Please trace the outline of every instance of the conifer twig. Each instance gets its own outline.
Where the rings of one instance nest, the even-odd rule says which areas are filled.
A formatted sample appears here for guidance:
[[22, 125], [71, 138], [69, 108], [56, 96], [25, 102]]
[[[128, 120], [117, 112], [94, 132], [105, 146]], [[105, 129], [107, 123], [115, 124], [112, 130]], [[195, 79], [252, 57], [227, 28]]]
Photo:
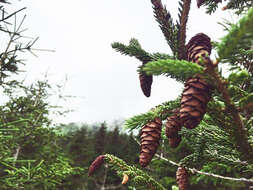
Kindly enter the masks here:
[[154, 75], [159, 75], [163, 74], [175, 79], [180, 82], [182, 82], [193, 76], [193, 75], [203, 73], [203, 67], [194, 63], [188, 61], [182, 60], [167, 59], [165, 60], [160, 60], [149, 62], [143, 66], [142, 70], [147, 74], [149, 75], [153, 74]]
[[174, 55], [177, 55], [177, 48], [176, 46], [177, 42], [176, 35], [176, 28], [173, 22], [172, 18], [170, 14], [167, 10], [165, 6], [164, 7], [161, 1], [162, 0], [151, 0], [152, 4], [154, 5], [153, 7], [156, 20], [159, 24], [159, 26], [163, 33], [167, 41], [167, 42], [171, 49]]
[[204, 59], [205, 65], [207, 66], [207, 70], [206, 68], [207, 73], [211, 75], [211, 77], [215, 80], [213, 80], [216, 84], [216, 86], [218, 90], [222, 95], [224, 99], [226, 110], [226, 111], [230, 113], [233, 119], [235, 124], [234, 128], [232, 128], [233, 134], [232, 134], [235, 139], [237, 146], [236, 146], [239, 152], [241, 152], [244, 159], [242, 160], [247, 160], [252, 163], [253, 163], [253, 150], [248, 141], [248, 136], [247, 131], [244, 126], [239, 113], [236, 107], [232, 101], [228, 91], [227, 84], [220, 76], [216, 70], [216, 69], [212, 66], [217, 64], [211, 61], [209, 57], [208, 57]]
[[189, 12], [190, 10], [191, 0], [184, 0], [183, 8], [182, 13], [180, 20], [179, 38], [178, 41], [179, 46], [178, 51], [179, 59], [183, 59], [185, 56], [185, 45], [186, 31], [186, 27], [188, 19]]
[[124, 125], [127, 128], [131, 130], [135, 129], [140, 128], [144, 125], [150, 121], [154, 120], [157, 116], [158, 117], [162, 120], [166, 119], [167, 117], [173, 113], [173, 111], [172, 110], [179, 107], [179, 99], [175, 99], [177, 100], [166, 102], [153, 108], [149, 111], [145, 113], [138, 115], [135, 116], [129, 119], [127, 119]]
[[[236, 178], [223, 176], [211, 173], [200, 171], [194, 168], [189, 168], [184, 166], [184, 168], [191, 172], [193, 174], [194, 174], [198, 173], [199, 174], [208, 176], [222, 179], [227, 180], [235, 181], [240, 182], [250, 183], [253, 184], [253, 180], [252, 179], [240, 178]], [[155, 156], [163, 160], [168, 162], [173, 165], [178, 167], [182, 166], [180, 164], [170, 160], [158, 154], [155, 154]]]
[[240, 49], [240, 42], [244, 40], [241, 39], [247, 35], [249, 36], [253, 34], [253, 8], [251, 8], [246, 15], [242, 18], [240, 20], [237, 24], [233, 25], [232, 26], [229, 32], [226, 36], [222, 38], [222, 40], [217, 47], [217, 51], [219, 56], [219, 61], [223, 61], [230, 57], [234, 55], [234, 54], [239, 47]]

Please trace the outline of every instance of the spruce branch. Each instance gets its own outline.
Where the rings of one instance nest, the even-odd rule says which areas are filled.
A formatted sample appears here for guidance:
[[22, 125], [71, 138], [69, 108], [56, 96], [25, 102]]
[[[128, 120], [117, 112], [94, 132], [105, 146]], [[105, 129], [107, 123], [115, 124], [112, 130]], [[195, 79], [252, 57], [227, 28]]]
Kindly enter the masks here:
[[217, 4], [220, 2], [222, 2], [222, 0], [197, 0], [197, 4], [198, 8], [203, 5], [206, 6], [208, 6], [206, 11], [209, 15], [210, 14], [216, 11], [216, 10], [218, 6]]
[[119, 42], [116, 42], [112, 43], [112, 48], [124, 55], [126, 55], [137, 58], [139, 60], [142, 62], [148, 62], [153, 60], [164, 59], [172, 59], [173, 57], [169, 55], [161, 53], [152, 53], [154, 54], [149, 53], [142, 49], [142, 48], [137, 39], [133, 38], [132, 38], [129, 43], [129, 45], [125, 45]]
[[159, 118], [162, 120], [166, 119], [169, 115], [173, 114], [173, 109], [179, 107], [179, 99], [177, 99], [173, 101], [169, 101], [157, 106], [149, 111], [143, 114], [137, 115], [129, 119], [127, 119], [124, 125], [127, 129], [131, 130], [140, 128], [150, 121], [151, 121], [158, 117]]
[[239, 49], [239, 52], [233, 56], [231, 60], [229, 60], [230, 63], [236, 65], [242, 65], [246, 68], [249, 73], [251, 73], [251, 76], [253, 76], [253, 46], [252, 49], [247, 50], [243, 49]]
[[253, 1], [251, 0], [230, 0], [226, 6], [223, 8], [226, 9], [236, 10], [236, 12], [235, 13], [239, 15], [240, 14], [244, 12], [251, 7], [253, 7]]
[[[219, 56], [218, 60], [221, 61], [225, 60], [223, 59], [227, 59], [233, 55], [234, 55], [234, 52], [239, 48], [237, 47], [241, 44], [240, 42], [244, 40], [242, 39], [246, 36], [253, 36], [253, 8], [251, 8], [245, 16], [236, 24], [232, 26], [229, 32], [222, 40], [218, 45], [217, 50]], [[252, 45], [252, 40], [250, 40], [246, 42], [249, 46]]]
[[[90, 168], [92, 167], [92, 169], [94, 168], [94, 162], [97, 170], [98, 167], [97, 166], [102, 166], [100, 165], [104, 162], [109, 165], [107, 166], [109, 167], [116, 172], [118, 176], [124, 179], [122, 182], [126, 183], [124, 177], [127, 176], [129, 181], [132, 181], [135, 185], [140, 186], [145, 185], [148, 189], [157, 190], [165, 190], [165, 188], [155, 180], [143, 171], [133, 166], [130, 166], [126, 164], [123, 160], [113, 155], [107, 154], [103, 155], [100, 155], [92, 164]], [[100, 160], [99, 164], [97, 165], [96, 164], [96, 160]], [[95, 170], [92, 170], [92, 173], [90, 172], [88, 173], [92, 175], [94, 171]], [[103, 162], [100, 161], [101, 159], [99, 158], [103, 158]]]
[[[212, 177], [221, 179], [234, 181], [248, 183], [253, 184], [253, 180], [252, 179], [240, 178], [236, 178], [224, 176], [219, 175], [212, 173], [205, 172], [198, 170], [194, 168], [190, 168], [185, 166], [183, 167], [187, 169], [187, 170], [193, 174], [194, 174], [198, 173], [196, 174], [204, 175]], [[166, 158], [158, 154], [155, 154], [155, 156], [169, 163], [174, 166], [180, 167], [181, 165], [182, 164], [177, 163]]]
[[250, 94], [240, 99], [242, 100], [239, 101], [239, 105], [241, 109], [248, 109], [253, 107], [253, 93], [250, 93]]
[[177, 28], [174, 24], [172, 18], [170, 14], [167, 10], [165, 6], [164, 7], [161, 1], [162, 0], [151, 0], [151, 1], [153, 5], [154, 13], [157, 23], [158, 21], [159, 26], [163, 33], [165, 37], [167, 42], [171, 49], [175, 57], [176, 56], [178, 51], [176, 46], [177, 42]]
[[[128, 46], [118, 42], [114, 42], [113, 44], [112, 42], [112, 48], [124, 55], [128, 55], [132, 57], [135, 57], [142, 62], [147, 62], [151, 60], [151, 58], [150, 54], [145, 51], [138, 45], [136, 45], [136, 43], [129, 44]], [[131, 39], [130, 42], [134, 40], [132, 39]]]
[[233, 121], [235, 125], [231, 125], [232, 136], [235, 138], [236, 147], [241, 154], [241, 155], [243, 159], [241, 160], [247, 160], [251, 163], [253, 163], [253, 147], [251, 147], [248, 141], [248, 134], [246, 128], [245, 128], [240, 115], [235, 105], [232, 101], [227, 87], [227, 82], [223, 80], [215, 68], [213, 67], [214, 63], [208, 58], [207, 57], [204, 61], [205, 63], [203, 64], [207, 65], [207, 72], [213, 79], [215, 83], [217, 89], [221, 94], [224, 100], [225, 104], [225, 111], [231, 114]]
[[[186, 57], [185, 53], [186, 49], [185, 45], [186, 33], [186, 27], [188, 19], [189, 12], [190, 10], [191, 0], [182, 0], [180, 2], [181, 9], [180, 7], [179, 12], [179, 18], [180, 24], [178, 26], [178, 32], [179, 30], [178, 37], [178, 58], [181, 59], [185, 59]], [[183, 3], [181, 2], [183, 1]]]
[[[173, 58], [171, 56], [164, 54], [157, 53], [151, 54], [142, 49], [137, 39], [132, 38], [130, 41], [128, 46], [125, 45], [121, 43], [116, 42], [112, 44], [112, 47], [123, 54], [136, 57], [136, 58], [142, 62], [142, 66], [141, 67], [147, 63], [147, 62], [158, 59], [171, 58]], [[149, 97], [151, 93], [151, 88], [153, 80], [153, 76], [151, 75], [147, 75], [141, 71], [139, 74], [140, 85], [143, 93], [146, 97]]]
[[172, 78], [176, 79], [178, 81], [182, 82], [196, 74], [200, 74], [203, 73], [203, 67], [202, 67], [199, 65], [198, 64], [183, 60], [178, 60], [169, 59], [165, 60], [160, 60], [149, 62], [143, 66], [142, 71], [149, 75], [153, 74], [154, 75], [160, 75], [164, 74], [171, 77]]

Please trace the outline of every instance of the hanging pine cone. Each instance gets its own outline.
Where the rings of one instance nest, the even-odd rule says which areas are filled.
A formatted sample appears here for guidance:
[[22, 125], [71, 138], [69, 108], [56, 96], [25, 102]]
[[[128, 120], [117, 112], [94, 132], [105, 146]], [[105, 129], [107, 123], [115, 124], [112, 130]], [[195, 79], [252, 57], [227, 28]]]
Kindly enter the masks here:
[[177, 135], [177, 136], [172, 138], [168, 138], [170, 147], [173, 148], [175, 148], [180, 144], [181, 140], [181, 136]]
[[181, 130], [181, 124], [179, 112], [179, 109], [176, 109], [172, 115], [167, 118], [167, 121], [165, 125], [166, 127], [166, 136], [169, 138], [173, 138], [177, 136], [178, 135], [178, 131]]
[[[206, 112], [206, 108], [209, 101], [211, 97], [211, 86], [207, 83], [200, 77], [194, 77], [196, 78], [191, 78], [186, 81], [184, 90], [182, 96], [181, 100], [180, 113], [180, 118], [183, 125], [187, 128], [192, 129], [196, 127], [200, 122], [203, 118], [203, 117]], [[199, 33], [190, 40], [187, 45], [187, 53], [188, 61], [199, 63], [198, 61], [201, 56], [206, 56], [210, 55], [211, 51], [211, 45], [210, 38], [203, 33]]]
[[179, 190], [187, 190], [188, 184], [188, 175], [187, 171], [184, 167], [180, 167], [177, 169], [176, 176], [176, 180], [179, 187]]
[[210, 38], [206, 35], [202, 33], [198, 33], [198, 34], [191, 38], [186, 47], [187, 49], [187, 57], [188, 61], [192, 61], [193, 62], [198, 63], [198, 60], [200, 56], [210, 55], [211, 53], [211, 47], [212, 49]]
[[[146, 97], [150, 97], [151, 92], [151, 88], [153, 80], [153, 76], [151, 75], [146, 75], [146, 74], [141, 72], [140, 74], [139, 72], [139, 79], [141, 88], [143, 93]], [[143, 61], [142, 66], [146, 64], [149, 61]]]
[[143, 73], [140, 73], [139, 75], [140, 85], [143, 93], [146, 97], [150, 97], [151, 91], [151, 87], [153, 80], [153, 76], [151, 75], [147, 75]]
[[172, 148], [176, 148], [180, 143], [181, 142], [181, 138], [178, 134], [178, 131], [181, 130], [181, 124], [179, 112], [179, 109], [175, 109], [173, 115], [167, 118], [167, 121], [165, 125], [166, 127], [166, 132], [165, 130], [166, 135], [168, 138], [170, 147]]
[[97, 157], [92, 163], [89, 168], [88, 175], [89, 176], [91, 176], [95, 171], [96, 170], [100, 167], [101, 167], [101, 166], [104, 162], [104, 157], [106, 156], [103, 155], [101, 155]]
[[180, 111], [180, 118], [183, 124], [186, 128], [192, 129], [196, 127], [200, 122], [203, 118], [203, 117], [206, 112], [207, 103], [208, 103], [211, 97], [211, 93], [209, 85], [202, 79], [198, 77], [194, 78], [192, 78], [188, 80], [185, 84], [185, 88], [182, 95]]
[[139, 159], [139, 162], [142, 167], [146, 167], [149, 163], [156, 152], [159, 145], [159, 141], [161, 136], [161, 129], [162, 123], [160, 119], [159, 118], [155, 118], [154, 121], [152, 121], [143, 126], [141, 130], [141, 151]]

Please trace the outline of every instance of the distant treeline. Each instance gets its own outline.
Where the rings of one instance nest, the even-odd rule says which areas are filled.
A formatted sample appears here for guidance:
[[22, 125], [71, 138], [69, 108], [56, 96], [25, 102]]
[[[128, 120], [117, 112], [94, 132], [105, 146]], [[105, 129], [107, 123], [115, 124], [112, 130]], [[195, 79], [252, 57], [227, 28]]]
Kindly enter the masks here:
[[72, 161], [73, 167], [85, 168], [84, 172], [77, 175], [70, 176], [66, 181], [64, 189], [68, 187], [70, 189], [86, 189], [93, 190], [106, 188], [127, 189], [126, 186], [121, 185], [121, 179], [115, 175], [115, 173], [109, 170], [104, 166], [95, 173], [97, 174], [89, 178], [87, 175], [87, 170], [89, 166], [96, 157], [102, 154], [108, 153], [113, 154], [126, 160], [132, 164], [138, 164], [139, 146], [135, 139], [134, 135], [132, 134], [121, 133], [119, 125], [107, 127], [106, 123], [104, 123], [93, 125], [84, 124], [82, 125], [73, 123], [69, 123], [71, 124], [58, 126], [56, 131], [65, 134], [59, 140], [59, 145], [63, 148], [64, 152]]

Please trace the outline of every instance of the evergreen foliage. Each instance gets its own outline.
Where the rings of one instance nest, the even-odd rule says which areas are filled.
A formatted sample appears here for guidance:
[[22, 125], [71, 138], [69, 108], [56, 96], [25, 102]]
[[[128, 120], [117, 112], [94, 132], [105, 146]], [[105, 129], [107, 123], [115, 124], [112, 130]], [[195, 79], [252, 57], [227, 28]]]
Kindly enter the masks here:
[[129, 43], [129, 45], [125, 45], [121, 43], [117, 42], [112, 43], [112, 48], [113, 48], [117, 51], [123, 54], [124, 55], [128, 55], [136, 58], [142, 62], [148, 62], [154, 60], [165, 59], [169, 59], [174, 58], [171, 56], [166, 54], [158, 53], [152, 53], [154, 54], [149, 53], [142, 49], [140, 44], [139, 43], [137, 39], [132, 38]]
[[[253, 150], [252, 141], [252, 114], [253, 110], [252, 105], [252, 76], [253, 78], [252, 61], [253, 33], [252, 1], [244, 0], [237, 1], [231, 0], [227, 2], [227, 6], [223, 9], [233, 9], [237, 13], [244, 13], [236, 24], [232, 24], [228, 22], [224, 24], [227, 34], [218, 42], [214, 44], [217, 49], [218, 56], [216, 61], [212, 61], [209, 56], [211, 50], [209, 37], [203, 34], [199, 34], [191, 39], [190, 45], [185, 46], [185, 37], [187, 33], [185, 29], [191, 1], [183, 0], [179, 1], [179, 21], [175, 24], [172, 19], [170, 14], [160, 0], [150, 0], [153, 6], [155, 17], [173, 53], [173, 58], [169, 58], [152, 59], [150, 54], [141, 49], [139, 43], [132, 43], [135, 49], [118, 43], [113, 45], [114, 48], [124, 54], [137, 57], [139, 60], [141, 56], [147, 63], [141, 67], [139, 71], [144, 72], [148, 75], [165, 75], [175, 79], [180, 82], [186, 82], [183, 96], [179, 97], [174, 101], [170, 101], [160, 105], [151, 110], [146, 113], [135, 116], [126, 121], [125, 126], [131, 130], [140, 128], [156, 118], [164, 120], [172, 114], [174, 110], [180, 107], [184, 108], [183, 98], [190, 98], [198, 95], [198, 101], [190, 100], [187, 106], [201, 111], [191, 111], [189, 117], [200, 112], [205, 114], [196, 128], [191, 130], [184, 128], [178, 132], [182, 139], [181, 145], [171, 154], [165, 154], [173, 150], [166, 148], [168, 141], [164, 132], [162, 133], [161, 148], [156, 155], [167, 163], [179, 167], [183, 166], [192, 177], [189, 179], [193, 189], [197, 184], [205, 185], [205, 189], [243, 189], [247, 189], [253, 184], [252, 177]], [[207, 11], [210, 15], [215, 11], [221, 1], [219, 0], [197, 0], [198, 7], [203, 6], [207, 7]], [[226, 63], [229, 67], [230, 72], [228, 77], [224, 77], [217, 67], [218, 63]], [[199, 94], [204, 83], [210, 88], [210, 92], [202, 92], [201, 97]], [[153, 165], [158, 161], [154, 158], [148, 169], [155, 170], [158, 165]], [[197, 77], [201, 78], [195, 84], [190, 82]], [[179, 184], [179, 190], [183, 189], [188, 185], [184, 183], [183, 186]], [[201, 108], [200, 102], [209, 103]], [[170, 186], [175, 185], [175, 180], [171, 183], [166, 184]], [[204, 100], [205, 94], [212, 99]], [[175, 158], [173, 154], [181, 154], [181, 155]], [[115, 167], [116, 172], [120, 172], [119, 168]], [[187, 182], [185, 178], [178, 181]], [[187, 175], [178, 175], [184, 178]], [[139, 183], [134, 183], [137, 188]], [[194, 59], [194, 63], [188, 61]], [[173, 117], [175, 120], [179, 117]], [[184, 149], [188, 151], [181, 152]]]
[[179, 60], [168, 59], [164, 60], [153, 61], [146, 64], [145, 65], [142, 69], [145, 72], [150, 75], [152, 74], [155, 75], [166, 75], [172, 78], [178, 80], [176, 81], [182, 82], [191, 77], [197, 74], [202, 74], [203, 72], [203, 68], [200, 66], [194, 63], [183, 60]]
[[163, 120], [167, 118], [168, 116], [172, 114], [172, 112], [168, 110], [172, 110], [178, 107], [179, 107], [180, 103], [178, 99], [174, 101], [169, 101], [157, 106], [149, 111], [149, 112], [143, 114], [137, 115], [125, 121], [125, 127], [131, 130], [135, 129], [139, 129], [143, 126], [150, 121], [154, 120], [157, 117], [162, 119]]
[[[247, 12], [247, 10], [253, 6], [253, 1], [251, 0], [229, 0], [226, 2], [226, 6], [221, 9], [225, 10], [230, 9], [230, 10], [234, 10], [236, 14], [240, 15], [239, 14]], [[213, 13], [217, 10], [218, 6], [219, 5], [217, 4], [222, 2], [222, 0], [197, 0], [198, 4], [198, 7], [202, 6], [202, 5], [206, 7], [206, 11], [208, 14], [212, 14]]]
[[[217, 48], [218, 53], [219, 57], [219, 60], [225, 60], [230, 57], [233, 56], [239, 55], [241, 54], [237, 51], [242, 49], [249, 50], [251, 47], [252, 42], [253, 38], [253, 8], [251, 8], [245, 16], [236, 24], [231, 26], [231, 28], [228, 33], [222, 40], [219, 44]], [[249, 53], [251, 52], [246, 52]]]
[[112, 155], [108, 154], [107, 153], [104, 157], [105, 162], [108, 163], [109, 167], [117, 172], [117, 175], [122, 178], [125, 175], [127, 175], [134, 183], [138, 185], [137, 188], [140, 189], [148, 189], [161, 190], [165, 190], [165, 189], [162, 185], [158, 183], [151, 177], [145, 173], [141, 170], [133, 166], [131, 166], [127, 165], [124, 161]]

